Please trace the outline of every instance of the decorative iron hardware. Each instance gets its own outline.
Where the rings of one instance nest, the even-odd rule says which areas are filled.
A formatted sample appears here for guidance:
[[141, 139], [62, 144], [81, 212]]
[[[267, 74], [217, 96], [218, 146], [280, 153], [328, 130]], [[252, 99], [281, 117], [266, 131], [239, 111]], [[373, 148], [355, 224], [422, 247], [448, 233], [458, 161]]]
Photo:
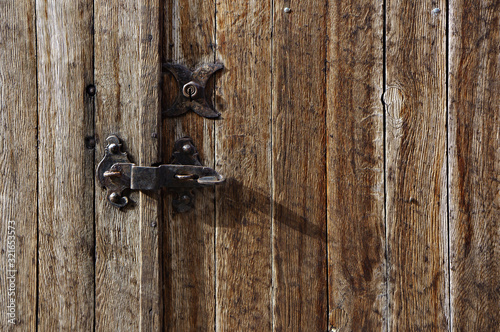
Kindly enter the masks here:
[[130, 161], [126, 152], [122, 152], [122, 144], [117, 136], [112, 135], [107, 138], [108, 145], [105, 150], [105, 155], [98, 166], [97, 175], [100, 184], [107, 189], [108, 200], [114, 206], [120, 208], [125, 206], [129, 201], [125, 194], [127, 190], [156, 190], [162, 188], [168, 188], [177, 194], [173, 201], [174, 206], [178, 212], [188, 211], [193, 205], [193, 198], [192, 189], [220, 184], [225, 178], [212, 169], [201, 165], [196, 148], [190, 138], [186, 137], [176, 141], [171, 163], [153, 167], [137, 166]]
[[186, 67], [178, 64], [172, 64], [168, 63], [162, 65], [163, 71], [168, 71], [172, 73], [178, 84], [179, 88], [179, 92], [176, 99], [170, 108], [162, 111], [162, 116], [169, 117], [175, 117], [184, 114], [190, 110], [205, 118], [218, 118], [221, 114], [211, 108], [205, 97], [205, 87], [210, 77], [219, 70], [223, 69], [223, 65], [219, 63], [209, 64], [204, 64], [192, 72]]

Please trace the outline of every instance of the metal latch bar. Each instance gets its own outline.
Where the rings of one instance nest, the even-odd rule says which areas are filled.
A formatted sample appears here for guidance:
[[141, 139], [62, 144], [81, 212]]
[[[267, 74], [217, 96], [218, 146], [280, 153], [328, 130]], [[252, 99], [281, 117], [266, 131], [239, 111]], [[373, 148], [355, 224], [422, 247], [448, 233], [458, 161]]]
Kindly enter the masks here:
[[131, 169], [131, 189], [136, 190], [156, 190], [163, 187], [172, 188], [191, 188], [207, 186], [218, 184], [224, 182], [224, 178], [210, 167], [182, 165], [175, 165], [167, 164], [156, 167], [133, 166]]
[[127, 190], [157, 190], [161, 188], [168, 188], [177, 194], [178, 198], [173, 200], [175, 208], [181, 212], [189, 210], [192, 206], [193, 197], [191, 189], [216, 185], [224, 182], [224, 177], [211, 168], [202, 166], [199, 160], [197, 151], [191, 139], [186, 137], [176, 141], [171, 163], [157, 166], [138, 166], [130, 162], [127, 153], [121, 151], [122, 144], [116, 135], [112, 135], [107, 138], [108, 144], [105, 151], [105, 155], [98, 167], [97, 176], [100, 183], [108, 192], [108, 200], [113, 206], [121, 208], [128, 204], [128, 199], [123, 192]]

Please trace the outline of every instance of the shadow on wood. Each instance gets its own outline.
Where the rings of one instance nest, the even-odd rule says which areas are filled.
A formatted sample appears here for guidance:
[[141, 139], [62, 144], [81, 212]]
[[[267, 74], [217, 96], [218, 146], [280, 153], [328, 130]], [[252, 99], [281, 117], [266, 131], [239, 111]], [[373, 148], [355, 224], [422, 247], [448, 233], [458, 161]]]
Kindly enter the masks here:
[[279, 222], [307, 236], [319, 239], [326, 242], [326, 220], [325, 227], [320, 227], [310, 222], [303, 216], [293, 211], [288, 207], [283, 205], [271, 200], [270, 194], [263, 193], [245, 185], [241, 182], [233, 178], [229, 178], [220, 190], [218, 190], [216, 199], [221, 201], [221, 205], [232, 209], [232, 211], [239, 211], [235, 218], [224, 220], [219, 220], [217, 227], [236, 227], [245, 226], [247, 222], [246, 216], [250, 213], [260, 213], [264, 219], [271, 215], [271, 209], [274, 208], [274, 215], [281, 215]]

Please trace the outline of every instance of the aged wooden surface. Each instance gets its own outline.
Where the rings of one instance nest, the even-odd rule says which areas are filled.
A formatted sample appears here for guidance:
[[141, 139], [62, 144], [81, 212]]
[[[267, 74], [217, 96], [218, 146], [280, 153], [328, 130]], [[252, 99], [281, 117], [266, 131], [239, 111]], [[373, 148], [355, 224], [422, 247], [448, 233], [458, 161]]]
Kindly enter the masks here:
[[[500, 103], [497, 95], [500, 90], [500, 3], [496, 0], [415, 2], [390, 0], [288, 1], [175, 0], [107, 1], [80, 0], [73, 2], [11, 0], [0, 3], [0, 206], [0, 299], [8, 304], [9, 220], [15, 221], [16, 259], [16, 325], [9, 324], [6, 307], [0, 309], [0, 330], [81, 331], [159, 330], [276, 331], [428, 331], [495, 331], [500, 324], [499, 226], [500, 212]], [[93, 175], [110, 134], [118, 134], [133, 161], [142, 166], [169, 162], [175, 139], [192, 136], [204, 163], [227, 177], [227, 183], [218, 189], [196, 190], [195, 209], [182, 215], [171, 209], [172, 193], [132, 192], [130, 206], [121, 210], [111, 207]], [[208, 121], [193, 113], [159, 122], [160, 106], [169, 107], [178, 90], [170, 74], [160, 74], [160, 61], [178, 63], [193, 68], [216, 59], [226, 66], [209, 83], [209, 96], [222, 118]], [[97, 86], [95, 97], [85, 91], [90, 84]]]
[[500, 103], [498, 95], [500, 91], [500, 2], [489, 0], [473, 2], [460, 0], [450, 2], [450, 31], [449, 122], [450, 226], [451, 305], [451, 330], [468, 331], [497, 331], [500, 325], [500, 240], [499, 235], [500, 205]]
[[86, 138], [93, 135], [93, 102], [86, 92], [86, 86], [92, 83], [93, 75], [92, 1], [82, 0], [72, 2], [36, 1], [37, 19], [38, 115], [39, 126], [38, 183], [39, 230], [38, 235], [38, 329], [42, 331], [63, 330], [92, 330], [94, 321], [94, 224], [93, 203], [94, 197], [93, 150], [86, 148]]
[[448, 267], [446, 142], [446, 1], [416, 2], [387, 0], [386, 17], [386, 84], [384, 98], [386, 109], [386, 127], [387, 245], [389, 272], [389, 305], [388, 322], [390, 330], [449, 330]]
[[[208, 188], [201, 190], [195, 190], [195, 208], [187, 213], [177, 213], [172, 207], [173, 194], [165, 191], [163, 197], [163, 215], [161, 239], [162, 243], [162, 292], [164, 304], [163, 315], [165, 330], [169, 331], [206, 330], [214, 330], [215, 316], [215, 266], [214, 253], [215, 231], [214, 198], [213, 189]], [[193, 70], [202, 64], [214, 62], [215, 33], [215, 1], [206, 1], [190, 0], [186, 1], [162, 1], [162, 16], [161, 52], [162, 62], [181, 64]], [[200, 156], [202, 164], [210, 167], [214, 167], [214, 120], [205, 119], [191, 112], [178, 118], [167, 118], [163, 120], [162, 143], [163, 162], [169, 162], [173, 151], [174, 143], [177, 139], [187, 136], [192, 138]], [[179, 89], [172, 75], [167, 73], [163, 75], [164, 82], [162, 96], [162, 106], [166, 108], [170, 107]], [[213, 96], [212, 92], [206, 92], [208, 96]]]
[[[160, 127], [160, 115], [159, 91], [160, 77], [159, 48], [160, 38], [159, 34], [160, 0], [140, 0], [139, 5], [139, 56], [137, 60], [139, 64], [139, 88], [138, 92], [139, 110], [138, 124], [135, 131], [137, 136], [140, 149], [137, 161], [140, 165], [152, 165], [158, 163], [160, 155], [158, 140], [158, 131]], [[139, 285], [140, 289], [140, 310], [139, 315], [141, 331], [159, 331], [161, 327], [160, 297], [161, 293], [159, 282], [159, 228], [158, 223], [160, 215], [160, 205], [158, 193], [144, 192], [140, 194], [140, 217], [139, 221], [141, 253], [140, 257], [141, 277]]]
[[[124, 148], [138, 165], [149, 165], [158, 162], [158, 137], [159, 31], [158, 23], [159, 5], [156, 0], [146, 1], [96, 1], [94, 5], [95, 19], [95, 83], [97, 91], [95, 117], [96, 139], [97, 143], [95, 157], [96, 163], [103, 157], [107, 135], [116, 134], [124, 141]], [[95, 204], [96, 228], [96, 286], [95, 330], [159, 330], [160, 325], [158, 277], [158, 222], [157, 193], [151, 192], [144, 193], [134, 192], [128, 197], [132, 202], [126, 208], [119, 210], [111, 206], [106, 199], [106, 192], [97, 188]]]
[[327, 120], [328, 222], [329, 323], [331, 329], [346, 331], [379, 331], [385, 329], [386, 300], [385, 230], [384, 207], [384, 125], [383, 121], [384, 111], [380, 97], [383, 92], [383, 1], [377, 0], [369, 1], [349, 0], [330, 3], [328, 25]]
[[[36, 293], [37, 275], [36, 271], [37, 239], [37, 120], [36, 63], [35, 14], [35, 2], [29, 0], [0, 2], [0, 157], [0, 235], [0, 297], [2, 305], [0, 313], [0, 331], [26, 331], [35, 329], [36, 319]], [[15, 301], [13, 307], [11, 299]]]
[[216, 331], [268, 331], [272, 329], [271, 254], [271, 152], [271, 1], [241, 1], [219, 0], [217, 4], [217, 56], [226, 66], [217, 82], [217, 103], [222, 119], [216, 122], [216, 169], [227, 178], [226, 184], [217, 189], [216, 280]]
[[[327, 309], [326, 200], [326, 78], [325, 74], [327, 9], [325, 1], [312, 0], [307, 2], [282, 1], [274, 5], [273, 17], [272, 69], [273, 73], [272, 96], [272, 207], [273, 314], [272, 321], [274, 331], [325, 331], [327, 327]], [[290, 7], [291, 11], [287, 14], [283, 7]]]

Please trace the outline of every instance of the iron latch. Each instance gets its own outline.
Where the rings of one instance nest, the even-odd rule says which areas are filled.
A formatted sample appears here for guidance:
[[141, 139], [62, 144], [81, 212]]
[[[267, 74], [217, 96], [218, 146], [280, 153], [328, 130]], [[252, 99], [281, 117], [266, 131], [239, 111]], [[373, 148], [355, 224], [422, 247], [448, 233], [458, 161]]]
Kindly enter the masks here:
[[128, 204], [128, 199], [126, 195], [126, 190], [157, 190], [161, 188], [170, 188], [177, 196], [173, 201], [174, 206], [178, 212], [184, 212], [190, 209], [193, 203], [193, 196], [192, 189], [220, 184], [224, 182], [224, 177], [211, 168], [202, 166], [200, 162], [196, 148], [190, 138], [186, 137], [176, 141], [171, 163], [152, 167], [140, 166], [131, 163], [126, 152], [122, 152], [122, 144], [117, 136], [112, 135], [107, 138], [108, 145], [105, 150], [105, 155], [98, 166], [97, 175], [100, 184], [107, 189], [108, 199], [113, 206], [120, 208]]

